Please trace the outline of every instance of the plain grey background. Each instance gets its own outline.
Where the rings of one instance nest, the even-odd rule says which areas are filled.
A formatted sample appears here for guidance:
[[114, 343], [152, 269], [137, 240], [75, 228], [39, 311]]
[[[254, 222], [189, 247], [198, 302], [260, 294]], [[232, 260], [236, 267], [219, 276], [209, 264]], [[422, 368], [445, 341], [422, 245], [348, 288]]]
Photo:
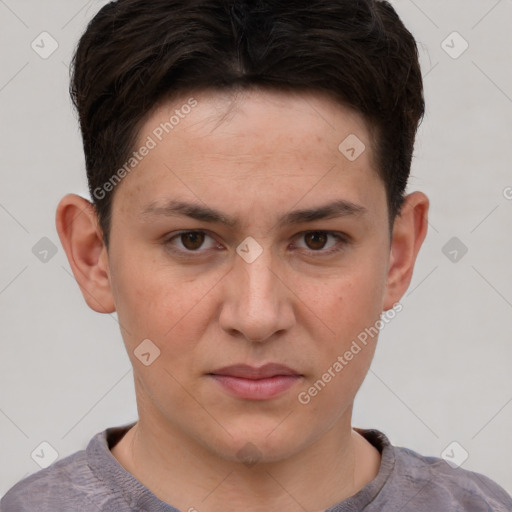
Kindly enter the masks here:
[[[372, 368], [356, 399], [353, 426], [382, 429], [394, 443], [431, 456], [447, 455], [463, 462], [462, 467], [488, 475], [512, 494], [512, 323], [512, 221], [512, 0], [394, 0], [393, 4], [419, 42], [425, 81], [427, 112], [418, 136], [409, 190], [423, 190], [431, 199], [430, 228], [400, 314], [382, 330]], [[60, 458], [84, 448], [95, 432], [137, 419], [130, 361], [125, 352], [115, 315], [101, 315], [89, 310], [72, 275], [53, 223], [58, 200], [68, 192], [87, 194], [80, 134], [68, 95], [68, 67], [73, 48], [89, 20], [105, 2], [76, 0], [0, 0], [0, 111], [0, 186], [0, 315], [1, 348], [0, 365], [0, 496], [21, 478], [40, 469], [39, 463], [49, 462], [54, 449]]]

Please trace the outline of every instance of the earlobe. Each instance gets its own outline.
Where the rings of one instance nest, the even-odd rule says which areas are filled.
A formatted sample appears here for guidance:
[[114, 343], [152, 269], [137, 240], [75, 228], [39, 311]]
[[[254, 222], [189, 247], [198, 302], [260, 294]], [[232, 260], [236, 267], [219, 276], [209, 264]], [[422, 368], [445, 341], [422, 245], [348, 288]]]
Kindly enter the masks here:
[[396, 217], [391, 243], [386, 294], [384, 304], [384, 310], [391, 309], [402, 297], [410, 285], [417, 256], [427, 234], [429, 201], [426, 195], [420, 192], [415, 192], [406, 196], [400, 216]]
[[111, 313], [116, 310], [110, 284], [107, 251], [102, 238], [95, 208], [89, 201], [75, 194], [67, 194], [59, 203], [56, 213], [56, 226], [61, 243], [66, 253], [70, 266], [85, 299], [90, 308], [101, 313]]

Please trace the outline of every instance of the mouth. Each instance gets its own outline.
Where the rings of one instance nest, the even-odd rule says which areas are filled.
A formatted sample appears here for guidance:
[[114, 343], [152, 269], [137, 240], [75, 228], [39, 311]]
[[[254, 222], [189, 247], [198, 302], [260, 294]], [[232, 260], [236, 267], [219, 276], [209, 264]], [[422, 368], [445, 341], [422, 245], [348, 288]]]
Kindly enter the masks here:
[[250, 400], [267, 400], [280, 395], [297, 383], [303, 378], [303, 375], [288, 367], [274, 363], [270, 363], [258, 368], [245, 365], [237, 365], [221, 368], [208, 374], [213, 380], [221, 386], [223, 390], [239, 398]]
[[259, 367], [254, 367], [242, 364], [229, 366], [212, 371], [209, 375], [221, 375], [254, 380], [271, 378], [278, 376], [300, 376], [300, 373], [286, 366], [275, 363], [269, 363]]

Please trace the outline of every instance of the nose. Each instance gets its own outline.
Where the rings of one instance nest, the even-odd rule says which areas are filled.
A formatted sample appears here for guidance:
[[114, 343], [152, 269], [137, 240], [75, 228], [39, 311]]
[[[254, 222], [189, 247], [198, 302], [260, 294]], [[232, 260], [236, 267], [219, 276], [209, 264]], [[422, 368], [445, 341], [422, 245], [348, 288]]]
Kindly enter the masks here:
[[275, 261], [270, 248], [265, 248], [261, 254], [255, 260], [250, 263], [236, 254], [235, 258], [234, 267], [227, 277], [225, 293], [219, 320], [221, 328], [232, 336], [237, 336], [252, 342], [263, 342], [283, 333], [291, 328], [295, 320], [295, 316], [293, 308], [293, 294], [286, 280]]

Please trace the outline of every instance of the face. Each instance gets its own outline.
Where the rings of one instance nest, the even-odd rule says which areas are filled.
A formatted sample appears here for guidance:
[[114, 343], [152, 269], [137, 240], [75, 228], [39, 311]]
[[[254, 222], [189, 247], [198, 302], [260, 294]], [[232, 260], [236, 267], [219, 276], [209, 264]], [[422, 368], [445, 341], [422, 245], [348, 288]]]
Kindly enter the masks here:
[[[360, 115], [320, 95], [251, 91], [235, 97], [217, 92], [194, 94], [194, 108], [184, 108], [191, 97], [163, 105], [148, 118], [138, 135], [137, 149], [148, 142], [151, 149], [117, 187], [114, 195], [108, 264], [109, 281], [125, 343], [134, 368], [140, 420], [162, 424], [224, 458], [233, 460], [250, 441], [265, 460], [279, 460], [305, 449], [337, 425], [349, 422], [353, 400], [366, 374], [374, 352], [376, 336], [349, 360], [344, 355], [362, 332], [377, 323], [381, 314], [400, 298], [386, 290], [391, 253], [385, 188], [374, 167], [369, 131]], [[219, 377], [221, 368], [239, 364], [259, 368], [269, 363], [285, 365], [295, 376], [269, 378], [259, 386], [233, 377]], [[178, 109], [178, 114], [167, 134], [163, 127]], [[340, 145], [350, 135], [355, 152]], [[144, 349], [147, 366], [136, 356]], [[354, 160], [362, 148], [355, 135], [367, 148]]]

